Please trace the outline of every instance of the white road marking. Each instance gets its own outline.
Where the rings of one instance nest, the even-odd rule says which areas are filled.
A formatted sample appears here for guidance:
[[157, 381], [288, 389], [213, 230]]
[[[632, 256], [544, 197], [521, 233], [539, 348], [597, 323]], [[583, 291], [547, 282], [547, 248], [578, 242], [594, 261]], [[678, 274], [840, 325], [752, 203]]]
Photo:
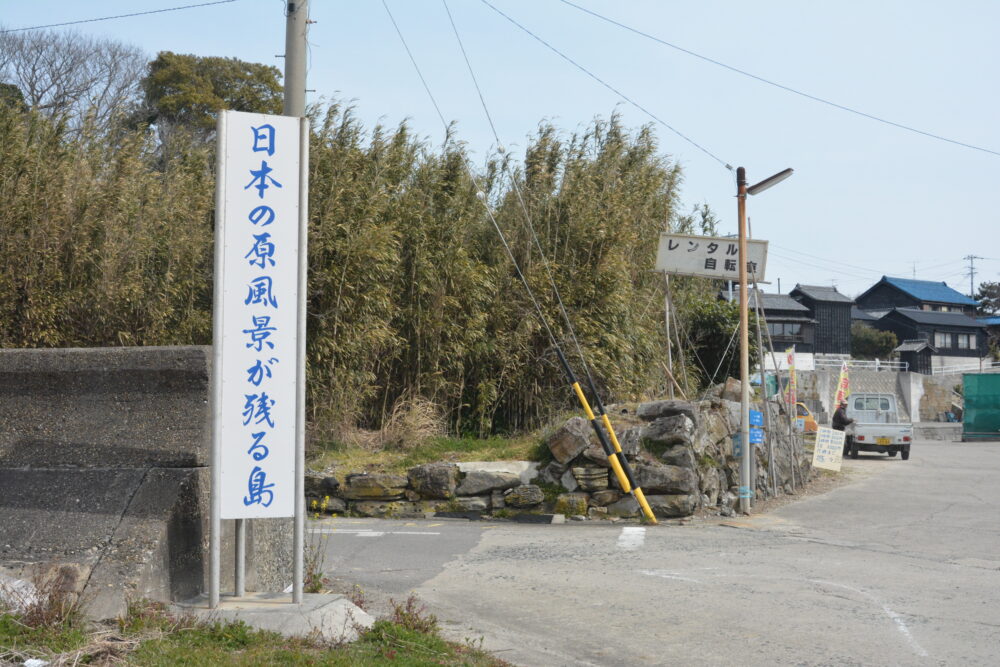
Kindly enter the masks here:
[[653, 576], [661, 578], [684, 581], [701, 584], [700, 580], [665, 571], [657, 570], [640, 570], [639, 573], [649, 576]]
[[[876, 596], [866, 591], [839, 583], [813, 579], [804, 579], [810, 583], [839, 588], [850, 591], [866, 598], [880, 607], [883, 611], [893, 622], [898, 630], [916, 654], [922, 657], [928, 657], [928, 652], [916, 641], [902, 617]], [[648, 576], [698, 583], [703, 583], [696, 579], [683, 576], [673, 572], [658, 570], [640, 570], [639, 573]], [[786, 577], [766, 577], [758, 577], [764, 579], [772, 579], [790, 581], [802, 581], [796, 578]], [[728, 578], [742, 576], [734, 574], [723, 574], [719, 575], [709, 575], [717, 578]], [[620, 547], [624, 533], [619, 540]]]
[[908, 642], [916, 653], [922, 657], [927, 657], [928, 653], [913, 637], [902, 617], [891, 609], [881, 600], [875, 596], [863, 590], [842, 584], [832, 582], [817, 580], [809, 580], [814, 583], [841, 588], [854, 592], [869, 599], [881, 607], [884, 612], [895, 624], [900, 632]]
[[620, 549], [627, 550], [637, 550], [643, 545], [645, 537], [645, 527], [623, 527], [622, 531], [618, 539], [617, 545]]
[[306, 532], [313, 534], [351, 534], [361, 537], [380, 537], [387, 534], [394, 535], [440, 535], [440, 532], [420, 531], [378, 531], [367, 529], [354, 529], [324, 528], [322, 529], [310, 529]]

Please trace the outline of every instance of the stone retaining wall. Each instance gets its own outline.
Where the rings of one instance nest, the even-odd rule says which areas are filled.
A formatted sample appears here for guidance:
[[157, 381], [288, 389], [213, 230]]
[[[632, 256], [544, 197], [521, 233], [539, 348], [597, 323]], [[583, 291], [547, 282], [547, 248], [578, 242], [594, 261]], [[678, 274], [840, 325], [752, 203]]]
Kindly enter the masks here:
[[[589, 423], [581, 417], [570, 418], [546, 441], [552, 459], [544, 464], [515, 463], [431, 463], [411, 468], [406, 475], [379, 473], [347, 473], [342, 481], [329, 473], [309, 475], [306, 482], [307, 504], [316, 512], [347, 513], [363, 516], [424, 516], [429, 513], [452, 512], [487, 514], [504, 517], [514, 514], [553, 512], [580, 519], [638, 516], [638, 507], [632, 497], [622, 493], [608, 461]], [[734, 455], [732, 437], [739, 427], [739, 403], [720, 398], [695, 403], [667, 401], [609, 406], [608, 412], [621, 446], [651, 507], [659, 517], [685, 517], [705, 507], [729, 516], [738, 500], [739, 461]], [[770, 429], [771, 447], [755, 445], [758, 464], [754, 477], [756, 497], [789, 492], [810, 475], [810, 462], [798, 437], [788, 440], [787, 421], [775, 417]], [[772, 490], [772, 467], [777, 484]]]

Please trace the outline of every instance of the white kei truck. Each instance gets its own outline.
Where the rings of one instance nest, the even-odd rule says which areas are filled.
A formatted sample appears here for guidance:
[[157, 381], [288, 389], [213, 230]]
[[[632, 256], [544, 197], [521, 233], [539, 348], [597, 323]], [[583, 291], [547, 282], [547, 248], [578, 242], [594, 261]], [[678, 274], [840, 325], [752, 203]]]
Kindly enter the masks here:
[[885, 393], [852, 393], [848, 399], [847, 417], [855, 421], [847, 426], [844, 449], [844, 454], [856, 459], [860, 451], [885, 453], [891, 458], [900, 452], [902, 460], [908, 460], [912, 441], [913, 429], [912, 424], [899, 421], [895, 394]]

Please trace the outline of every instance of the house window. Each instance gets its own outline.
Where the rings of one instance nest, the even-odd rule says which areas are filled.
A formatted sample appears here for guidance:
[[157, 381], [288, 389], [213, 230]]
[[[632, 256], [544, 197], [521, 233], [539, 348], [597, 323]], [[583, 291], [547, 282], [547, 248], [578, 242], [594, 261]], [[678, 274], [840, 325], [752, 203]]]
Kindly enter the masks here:
[[799, 337], [801, 334], [801, 323], [768, 323], [768, 328], [772, 337]]
[[972, 349], [972, 334], [956, 334], [957, 340], [957, 347], [960, 349]]
[[934, 337], [934, 346], [938, 348], [952, 348], [952, 333], [935, 332]]

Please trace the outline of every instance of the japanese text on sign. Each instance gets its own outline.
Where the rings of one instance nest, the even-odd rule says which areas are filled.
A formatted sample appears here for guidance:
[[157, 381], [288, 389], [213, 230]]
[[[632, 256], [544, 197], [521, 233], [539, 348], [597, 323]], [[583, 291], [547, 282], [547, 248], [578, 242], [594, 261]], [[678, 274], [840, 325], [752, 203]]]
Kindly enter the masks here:
[[217, 227], [217, 243], [223, 243], [220, 302], [222, 336], [220, 432], [221, 519], [294, 516], [295, 458], [297, 294], [300, 120], [296, 118], [226, 111], [224, 135], [219, 137], [219, 149], [225, 155], [222, 189], [224, 199], [223, 212]]
[[[739, 258], [738, 241], [733, 238], [723, 238], [664, 233], [660, 235], [655, 268], [671, 274], [698, 276], [734, 280], [739, 278]], [[755, 240], [747, 240], [747, 266], [748, 276], [762, 283], [765, 279], [767, 241]]]
[[845, 438], [845, 432], [825, 427], [818, 428], [815, 441], [812, 466], [837, 471], [841, 470], [842, 455]]

